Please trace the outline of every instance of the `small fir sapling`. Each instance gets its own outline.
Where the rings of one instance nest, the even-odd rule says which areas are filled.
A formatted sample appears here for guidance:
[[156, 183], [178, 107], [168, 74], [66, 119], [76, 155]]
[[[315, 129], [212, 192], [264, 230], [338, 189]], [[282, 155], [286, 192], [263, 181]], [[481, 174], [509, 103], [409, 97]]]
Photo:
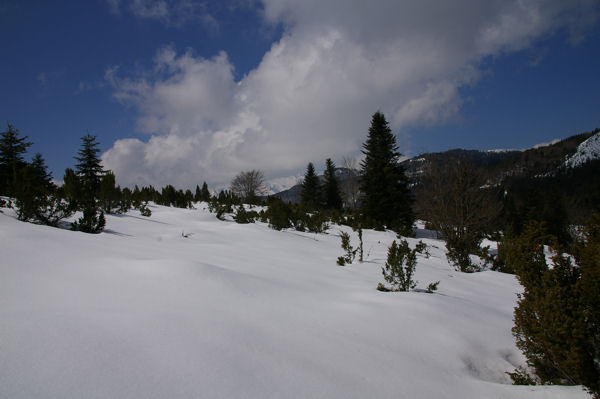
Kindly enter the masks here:
[[341, 248], [347, 253], [343, 256], [338, 257], [337, 262], [338, 265], [343, 266], [347, 264], [351, 264], [355, 257], [358, 250], [353, 248], [350, 243], [350, 238], [349, 234], [344, 232], [340, 232], [341, 242]]
[[427, 293], [432, 293], [437, 290], [438, 286], [440, 282], [441, 281], [438, 281], [434, 283], [433, 282], [429, 284], [426, 290]]
[[363, 252], [364, 254], [363, 247], [363, 231], [361, 226], [359, 226], [356, 230], [358, 234], [359, 242], [358, 252], [359, 254], [359, 262], [363, 263]]
[[142, 216], [149, 217], [151, 216], [151, 211], [148, 207], [148, 202], [146, 201], [144, 201], [138, 208]]
[[401, 240], [399, 245], [394, 240], [388, 251], [387, 261], [382, 269], [383, 278], [391, 285], [391, 289], [386, 287], [380, 283], [377, 288], [379, 291], [408, 291], [416, 286], [417, 282], [412, 279], [415, 271], [417, 260], [417, 253], [423, 253], [426, 249], [426, 245], [420, 241], [415, 248], [411, 250], [406, 240]]

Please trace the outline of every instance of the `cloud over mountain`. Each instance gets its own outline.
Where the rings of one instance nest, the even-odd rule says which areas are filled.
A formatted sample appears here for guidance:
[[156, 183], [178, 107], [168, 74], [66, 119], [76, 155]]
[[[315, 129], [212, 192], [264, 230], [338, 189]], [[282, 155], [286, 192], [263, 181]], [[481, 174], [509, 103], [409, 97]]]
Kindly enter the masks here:
[[371, 114], [378, 109], [385, 113], [396, 132], [407, 126], [433, 125], [447, 122], [459, 114], [462, 100], [459, 89], [466, 85], [476, 84], [481, 75], [481, 62], [485, 57], [498, 56], [530, 47], [537, 41], [563, 28], [574, 41], [583, 35], [593, 18], [597, 2], [584, 0], [566, 2], [558, 0], [534, 1], [505, 0], [497, 1], [461, 0], [447, 2], [415, 0], [398, 2], [376, 1], [321, 0], [287, 1], [264, 0], [264, 18], [267, 24], [284, 24], [285, 32], [264, 56], [258, 67], [236, 82], [234, 66], [224, 51], [207, 60], [197, 56], [190, 50], [180, 53], [173, 47], [158, 49], [152, 66], [140, 76], [125, 76], [116, 68], [108, 68], [106, 77], [117, 100], [138, 110], [138, 130], [149, 135], [149, 140], [119, 139], [103, 156], [104, 165], [115, 172], [121, 184], [174, 184], [185, 188], [205, 180], [212, 185], [226, 184], [237, 172], [247, 169], [263, 169], [267, 178], [298, 174], [310, 160], [320, 165], [328, 157], [335, 159], [358, 152], [366, 136]]

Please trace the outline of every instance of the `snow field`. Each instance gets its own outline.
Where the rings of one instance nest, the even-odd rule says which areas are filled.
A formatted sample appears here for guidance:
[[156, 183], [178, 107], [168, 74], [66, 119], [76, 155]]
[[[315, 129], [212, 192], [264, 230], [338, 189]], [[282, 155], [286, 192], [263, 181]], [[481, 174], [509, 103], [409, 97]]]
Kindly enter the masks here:
[[[346, 227], [332, 226], [327, 235], [273, 230], [261, 223], [244, 225], [219, 221], [199, 203], [195, 211], [151, 205], [152, 217], [146, 219], [135, 212], [119, 216], [107, 215], [107, 230], [98, 236], [18, 222], [10, 209], [0, 215], [0, 398], [449, 398], [589, 398], [580, 387], [514, 387], [505, 373], [524, 363], [511, 334], [513, 308], [520, 288], [514, 276], [488, 271], [472, 274], [457, 273], [447, 263], [442, 240], [425, 239], [432, 257], [419, 257], [416, 274], [418, 292], [388, 293], [376, 291], [389, 244], [396, 236], [389, 232], [364, 231], [365, 262], [339, 267], [335, 261], [341, 254], [339, 230], [349, 232], [356, 247], [358, 236]], [[420, 292], [431, 282], [441, 280], [436, 294]]]

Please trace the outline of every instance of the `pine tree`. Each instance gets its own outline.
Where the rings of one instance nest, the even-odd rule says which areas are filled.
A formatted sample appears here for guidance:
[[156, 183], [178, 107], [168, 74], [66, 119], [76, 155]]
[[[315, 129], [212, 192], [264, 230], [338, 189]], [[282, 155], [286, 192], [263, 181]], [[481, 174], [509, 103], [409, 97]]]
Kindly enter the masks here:
[[191, 191], [190, 189], [187, 189], [184, 195], [184, 206], [182, 207], [192, 208], [192, 203], [194, 200], [194, 196]]
[[26, 136], [19, 138], [19, 131], [8, 123], [7, 130], [0, 135], [0, 194], [11, 196], [15, 194], [15, 190], [18, 185], [18, 180], [20, 176], [20, 172], [27, 164], [24, 159], [24, 155], [32, 144]]
[[394, 241], [388, 249], [387, 261], [382, 269], [382, 273], [386, 281], [391, 284], [392, 288], [388, 289], [382, 284], [378, 284], [378, 289], [382, 291], [408, 291], [415, 288], [417, 282], [412, 279], [416, 268], [417, 260], [417, 254], [426, 251], [426, 245], [420, 241], [415, 248], [411, 250], [406, 240], [401, 240], [399, 245]]
[[19, 177], [19, 185], [16, 187], [15, 194], [17, 213], [19, 219], [25, 221], [31, 221], [56, 227], [61, 220], [73, 214], [66, 202], [57, 195], [57, 189], [51, 180], [51, 173], [47, 172], [47, 167], [41, 154], [37, 153], [34, 157], [31, 164], [27, 165], [20, 170]]
[[63, 185], [58, 189], [58, 193], [60, 197], [66, 200], [69, 205], [69, 209], [75, 211], [80, 208], [81, 190], [81, 186], [79, 178], [73, 169], [67, 168], [65, 171], [63, 179]]
[[53, 191], [54, 186], [51, 181], [51, 175], [47, 170], [44, 159], [40, 153], [36, 153], [31, 164], [21, 167], [18, 172], [16, 181], [19, 183], [14, 187], [13, 191], [16, 201], [17, 210], [19, 219], [25, 221], [36, 220], [36, 215], [40, 209], [46, 206], [47, 202], [47, 196]]
[[316, 176], [314, 166], [311, 162], [307, 166], [307, 168], [301, 188], [301, 203], [305, 206], [310, 210], [318, 208], [321, 202], [321, 189], [318, 177]]
[[72, 224], [74, 229], [89, 233], [98, 233], [104, 229], [105, 223], [104, 212], [100, 210], [99, 201], [100, 182], [104, 172], [98, 155], [100, 151], [96, 137], [89, 134], [82, 137], [82, 145], [77, 157], [76, 172], [79, 182], [80, 191], [78, 200], [79, 208], [84, 214], [77, 222]]
[[201, 201], [202, 194], [199, 185], [196, 185], [196, 187], [193, 200], [195, 201], [193, 202], [197, 202]]
[[124, 187], [121, 192], [121, 194], [119, 200], [119, 208], [118, 212], [121, 213], [126, 213], [132, 206], [132, 192], [128, 187]]
[[329, 157], [326, 161], [326, 169], [324, 174], [325, 180], [324, 186], [325, 206], [326, 208], [333, 209], [340, 211], [342, 210], [343, 202], [341, 197], [339, 183], [337, 178], [335, 174], [335, 165]]
[[208, 189], [207, 183], [205, 182], [204, 182], [201, 189], [201, 200], [206, 202], [210, 201], [211, 197], [211, 195]]
[[106, 213], [112, 213], [117, 208], [118, 208], [121, 195], [120, 187], [116, 186], [116, 179], [114, 174], [112, 171], [108, 171], [104, 174], [103, 174], [100, 180], [99, 195], [99, 203], [102, 210]]
[[413, 199], [408, 187], [408, 181], [403, 169], [399, 164], [399, 154], [395, 137], [392, 133], [388, 123], [382, 113], [376, 112], [373, 116], [367, 140], [363, 145], [363, 153], [365, 157], [361, 164], [362, 171], [361, 182], [361, 190], [363, 194], [361, 208], [364, 217], [376, 227], [384, 227], [407, 233], [411, 231], [414, 220], [412, 209]]
[[[518, 347], [525, 355], [528, 363], [535, 371], [542, 383], [575, 385], [583, 384], [598, 397], [600, 393], [600, 366], [597, 360], [600, 356], [600, 331], [598, 313], [600, 290], [600, 270], [599, 243], [600, 217], [594, 215], [575, 246], [574, 259], [577, 266], [573, 264], [571, 257], [562, 254], [562, 250], [558, 249], [550, 267], [545, 259], [544, 242], [557, 240], [548, 236], [544, 222], [530, 222], [519, 237], [506, 242], [506, 261], [512, 265], [524, 290], [519, 299], [514, 311], [514, 326], [512, 330]], [[513, 376], [521, 377], [517, 371]]]
[[47, 186], [40, 182], [37, 172], [31, 165], [27, 165], [20, 169], [17, 175], [17, 180], [19, 184], [15, 186], [13, 194], [14, 194], [18, 219], [24, 221], [35, 221], [38, 209], [42, 208], [46, 202], [47, 195], [49, 194]]
[[43, 157], [41, 153], [37, 152], [34, 156], [32, 160], [31, 165], [35, 173], [36, 178], [39, 184], [49, 189], [54, 189], [55, 185], [52, 182], [52, 173], [47, 171], [47, 166]]

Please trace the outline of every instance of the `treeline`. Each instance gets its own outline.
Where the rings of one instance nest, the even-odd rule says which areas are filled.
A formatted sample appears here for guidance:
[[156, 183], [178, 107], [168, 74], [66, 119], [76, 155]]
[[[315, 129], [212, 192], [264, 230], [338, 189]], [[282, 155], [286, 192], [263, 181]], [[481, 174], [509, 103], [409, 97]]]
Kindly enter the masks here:
[[0, 206], [14, 207], [19, 220], [54, 226], [58, 226], [62, 220], [71, 216], [76, 212], [81, 212], [82, 216], [70, 225], [72, 229], [90, 233], [98, 233], [105, 228], [105, 214], [125, 213], [132, 209], [137, 209], [145, 216], [150, 216], [151, 212], [147, 205], [151, 201], [161, 205], [181, 207], [191, 207], [193, 201], [208, 201], [211, 197], [206, 182], [193, 193], [189, 189], [185, 191], [175, 189], [172, 185], [168, 185], [159, 190], [149, 186], [130, 188], [117, 186], [114, 172], [103, 169], [99, 156], [100, 150], [96, 137], [89, 134], [82, 137], [81, 147], [75, 158], [75, 168], [66, 168], [62, 185], [56, 185], [41, 153], [36, 153], [30, 162], [25, 161], [25, 155], [32, 143], [27, 136], [21, 137], [18, 130], [8, 123], [7, 130], [0, 135], [0, 195], [8, 198], [8, 202], [0, 199]]
[[[407, 235], [412, 233], [415, 218], [412, 207], [414, 200], [404, 169], [399, 163], [400, 155], [395, 138], [384, 115], [377, 111], [372, 117], [367, 139], [363, 145], [364, 159], [357, 174], [350, 173], [345, 188], [341, 185], [336, 173], [336, 167], [332, 159], [326, 159], [323, 181], [317, 177], [313, 162], [308, 163], [301, 187], [301, 200], [298, 205], [275, 198], [267, 197], [264, 204], [259, 196], [264, 190], [264, 178], [261, 171], [254, 170], [240, 173], [232, 180], [231, 191], [222, 193], [212, 200], [211, 210], [215, 211], [220, 218], [226, 213], [233, 213], [236, 205], [234, 220], [245, 222], [258, 219], [268, 222], [270, 226], [277, 229], [290, 228], [320, 232], [326, 229], [328, 223], [348, 224], [354, 228], [388, 229]], [[248, 213], [241, 203], [252, 204], [262, 203], [268, 208], [260, 212]]]

